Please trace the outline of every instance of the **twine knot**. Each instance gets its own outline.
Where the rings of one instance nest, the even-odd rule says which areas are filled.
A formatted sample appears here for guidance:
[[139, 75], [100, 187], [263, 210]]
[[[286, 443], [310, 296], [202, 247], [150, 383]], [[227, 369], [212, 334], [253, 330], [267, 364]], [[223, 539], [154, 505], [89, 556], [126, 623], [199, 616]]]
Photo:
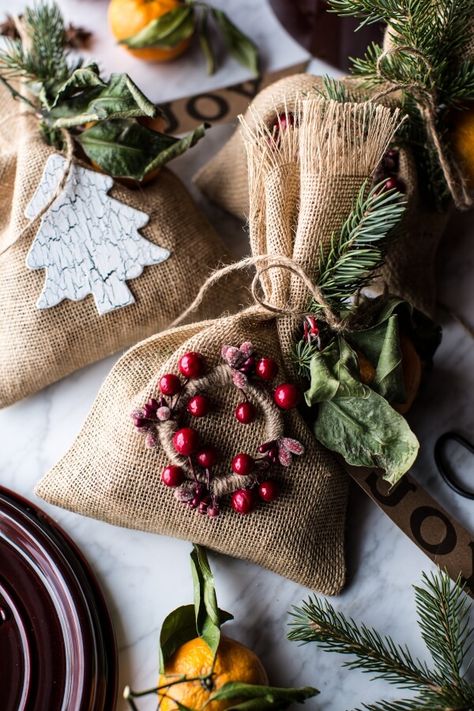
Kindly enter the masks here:
[[429, 89], [419, 81], [405, 82], [401, 81], [395, 82], [391, 81], [384, 72], [384, 61], [391, 56], [403, 53], [416, 57], [425, 65], [428, 75], [432, 76], [433, 68], [427, 57], [421, 51], [409, 46], [402, 45], [384, 50], [377, 59], [376, 67], [377, 77], [390, 85], [386, 88], [371, 98], [375, 101], [398, 90], [410, 90], [425, 123], [428, 135], [434, 147], [447, 185], [455, 205], [458, 209], [463, 210], [470, 208], [473, 204], [473, 199], [468, 189], [467, 182], [462, 171], [457, 162], [450, 153], [441, 136], [437, 126], [437, 102], [436, 89], [434, 85]]

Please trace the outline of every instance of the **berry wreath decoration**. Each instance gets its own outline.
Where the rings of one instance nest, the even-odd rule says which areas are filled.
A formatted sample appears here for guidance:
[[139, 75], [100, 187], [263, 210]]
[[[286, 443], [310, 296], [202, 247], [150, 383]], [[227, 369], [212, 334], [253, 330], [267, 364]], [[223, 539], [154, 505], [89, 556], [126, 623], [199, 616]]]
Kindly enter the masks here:
[[[163, 374], [158, 381], [159, 396], [148, 400], [143, 407], [131, 413], [136, 429], [145, 437], [145, 446], [152, 449], [159, 444], [169, 459], [169, 463], [162, 471], [161, 480], [164, 485], [175, 489], [176, 499], [199, 513], [214, 518], [219, 515], [223, 498], [230, 496], [231, 509], [242, 515], [250, 513], [260, 501], [269, 503], [279, 496], [279, 484], [271, 475], [271, 469], [280, 465], [285, 468], [291, 465], [293, 455], [303, 455], [303, 445], [297, 440], [285, 436], [282, 411], [294, 408], [300, 400], [300, 390], [292, 383], [282, 383], [270, 392], [269, 384], [277, 375], [278, 365], [272, 358], [258, 357], [251, 342], [245, 342], [239, 347], [224, 345], [221, 352], [224, 362], [207, 372], [204, 358], [197, 352], [185, 353], [178, 362], [179, 375], [172, 373]], [[241, 391], [244, 399], [237, 405], [234, 415], [243, 426], [252, 423], [260, 413], [265, 419], [265, 438], [253, 456], [244, 452], [237, 453], [231, 460], [229, 473], [216, 447], [201, 443], [198, 431], [190, 426], [183, 426], [183, 417], [201, 418], [211, 413], [212, 405], [208, 393], [234, 386]]]

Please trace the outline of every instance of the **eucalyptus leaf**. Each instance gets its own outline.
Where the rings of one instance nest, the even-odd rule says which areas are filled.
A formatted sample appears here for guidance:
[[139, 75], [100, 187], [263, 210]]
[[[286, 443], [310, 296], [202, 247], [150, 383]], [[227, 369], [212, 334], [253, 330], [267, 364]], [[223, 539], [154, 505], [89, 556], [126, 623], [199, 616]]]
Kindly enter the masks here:
[[159, 663], [159, 670], [161, 674], [165, 673], [165, 666], [167, 662], [179, 647], [197, 636], [194, 609], [194, 605], [186, 605], [177, 608], [166, 617], [163, 623], [160, 634]]
[[152, 117], [156, 116], [158, 111], [155, 105], [149, 101], [127, 74], [112, 74], [109, 80], [105, 86], [91, 86], [77, 96], [58, 102], [50, 113], [53, 128], [69, 128], [99, 121], [130, 118], [143, 116]]
[[108, 174], [114, 177], [125, 177], [140, 181], [144, 178], [146, 174], [157, 169], [184, 152], [193, 145], [204, 135], [205, 127], [200, 125], [195, 131], [181, 139], [154, 131], [142, 125], [133, 119], [120, 119], [101, 122], [82, 132], [77, 138], [88, 158]]
[[191, 37], [195, 29], [195, 22], [194, 7], [190, 4], [186, 5], [181, 5], [153, 20], [141, 30], [137, 33], [121, 41], [121, 43], [131, 48], [136, 49], [151, 47], [172, 48], [182, 41]]
[[337, 452], [350, 464], [360, 466], [376, 467], [384, 470], [384, 478], [394, 485], [410, 468], [415, 461], [419, 448], [419, 443], [404, 417], [396, 412], [381, 395], [366, 387], [366, 397], [337, 398], [320, 404], [314, 430], [317, 439], [330, 450]]
[[290, 688], [275, 687], [260, 685], [249, 684], [238, 682], [228, 682], [221, 687], [216, 691], [212, 693], [207, 703], [215, 701], [238, 699], [238, 704], [228, 707], [228, 711], [254, 711], [268, 709], [282, 709], [286, 708], [293, 703], [304, 703], [304, 701], [315, 696], [319, 693], [318, 689], [312, 687]]
[[253, 74], [258, 75], [259, 71], [259, 56], [258, 49], [254, 42], [239, 29], [228, 17], [224, 12], [215, 8], [211, 8], [212, 15], [221, 32], [225, 44], [230, 54], [241, 64], [251, 70]]

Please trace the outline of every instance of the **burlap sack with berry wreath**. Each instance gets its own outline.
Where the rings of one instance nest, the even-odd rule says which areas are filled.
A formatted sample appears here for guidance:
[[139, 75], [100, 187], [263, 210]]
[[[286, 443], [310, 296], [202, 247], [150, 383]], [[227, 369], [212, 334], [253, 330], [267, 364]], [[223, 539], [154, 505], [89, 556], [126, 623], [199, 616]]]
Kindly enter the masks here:
[[[412, 152], [408, 145], [398, 145], [395, 165], [385, 173], [383, 163], [373, 177], [377, 180], [393, 175], [406, 192], [408, 203], [406, 215], [396, 231], [397, 239], [393, 239], [393, 247], [387, 258], [382, 276], [391, 293], [399, 295], [430, 316], [435, 310], [435, 257], [438, 245], [447, 224], [448, 213], [436, 211], [428, 207], [420, 194], [417, 171]], [[241, 132], [238, 129], [218, 153], [202, 168], [195, 178], [197, 185], [210, 199], [241, 219], [247, 219], [249, 207], [248, 183], [246, 177], [246, 157]], [[302, 74], [282, 79], [260, 92], [250, 105], [245, 118], [252, 125], [255, 115], [262, 116], [270, 128], [278, 122], [278, 117], [286, 111], [292, 112], [296, 101], [302, 96], [326, 91], [324, 79], [307, 74]], [[353, 97], [360, 95], [355, 78], [345, 78], [341, 83]], [[394, 105], [396, 97], [392, 94], [379, 100], [383, 103]]]
[[[166, 327], [194, 297], [199, 287], [199, 278], [204, 279], [226, 256], [223, 245], [178, 178], [164, 168], [157, 180], [139, 189], [131, 189], [100, 173], [84, 169], [74, 160], [68, 170], [65, 158], [46, 145], [31, 114], [19, 111], [19, 105], [2, 89], [0, 96], [0, 276], [0, 298], [2, 305], [0, 324], [0, 406], [4, 407], [43, 388], [82, 367], [126, 347]], [[241, 301], [239, 289], [229, 281], [218, 296], [208, 300], [200, 314], [204, 317], [213, 316], [238, 307]], [[45, 214], [40, 214], [62, 182], [67, 169], [69, 173], [63, 190]], [[97, 238], [104, 230], [105, 223], [108, 230], [101, 244]]]
[[79, 435], [67, 454], [38, 484], [37, 493], [51, 503], [116, 524], [188, 539], [235, 557], [249, 559], [309, 587], [334, 595], [344, 584], [344, 527], [348, 482], [334, 455], [319, 444], [298, 409], [299, 376], [292, 357], [296, 337], [300, 339], [302, 324], [301, 314], [307, 310], [310, 286], [304, 270], [312, 271], [350, 210], [362, 184], [380, 160], [400, 119], [387, 108], [314, 99], [305, 101], [300, 123], [292, 125], [276, 145], [262, 123], [259, 130], [247, 126], [251, 204], [249, 220], [252, 256], [232, 268], [256, 265], [254, 287], [255, 305], [237, 315], [176, 328], [139, 343], [121, 358], [106, 380]]

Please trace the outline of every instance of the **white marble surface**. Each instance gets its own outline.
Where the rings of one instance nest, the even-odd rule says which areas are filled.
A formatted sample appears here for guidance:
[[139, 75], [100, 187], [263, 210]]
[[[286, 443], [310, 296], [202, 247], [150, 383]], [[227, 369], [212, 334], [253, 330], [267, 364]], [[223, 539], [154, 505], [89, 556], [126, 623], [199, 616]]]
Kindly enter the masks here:
[[[173, 607], [191, 600], [192, 591], [188, 560], [190, 544], [157, 536], [112, 527], [40, 503], [69, 532], [88, 557], [102, 585], [114, 620], [120, 654], [120, 687], [129, 682], [137, 689], [155, 684], [158, 630], [164, 617]], [[366, 675], [341, 669], [339, 657], [321, 652], [313, 645], [300, 647], [286, 640], [287, 610], [307, 595], [308, 590], [250, 564], [212, 554], [220, 604], [235, 614], [235, 622], [228, 624], [227, 633], [252, 646], [261, 657], [274, 684], [313, 684], [323, 691], [318, 699], [308, 702], [304, 708], [331, 711], [349, 709], [380, 696], [393, 696], [395, 691], [380, 681], [369, 684]], [[421, 570], [431, 570], [430, 562], [360, 491], [352, 490], [348, 528], [349, 585], [334, 603], [347, 613], [408, 643], [423, 657], [423, 646], [415, 629], [411, 584], [419, 582]], [[34, 499], [33, 485], [71, 443], [115, 358], [110, 358], [77, 373], [37, 395], [0, 412], [0, 483]], [[472, 405], [474, 370], [472, 342], [457, 323], [445, 322], [444, 341], [438, 353], [434, 371], [413, 412], [412, 423], [422, 443], [422, 453], [413, 473], [441, 502], [467, 526], [474, 528], [473, 503], [458, 498], [441, 482], [433, 463], [433, 443], [439, 434], [452, 427], [473, 438], [474, 412]], [[156, 100], [170, 98], [244, 78], [246, 73], [229, 60], [213, 79], [206, 79], [201, 60], [192, 54], [167, 67], [149, 67], [126, 56], [112, 41], [105, 26], [106, 0], [63, 0], [59, 2], [67, 17], [96, 31], [94, 52], [105, 68], [128, 71]], [[440, 286], [442, 300], [456, 307], [473, 323], [473, 266], [471, 216], [464, 216], [452, 224], [443, 252]], [[215, 0], [258, 40], [267, 66], [274, 67], [299, 61], [302, 52], [282, 33], [262, 0]], [[207, 140], [173, 165], [188, 184], [193, 172], [222, 142], [231, 129], [224, 127], [211, 131]], [[237, 257], [246, 251], [246, 238], [240, 224], [202, 201], [205, 209]], [[461, 453], [458, 465], [472, 485], [474, 473], [473, 461]], [[23, 2], [0, 0], [0, 12], [21, 9]], [[154, 709], [153, 703], [142, 703], [144, 711]]]

